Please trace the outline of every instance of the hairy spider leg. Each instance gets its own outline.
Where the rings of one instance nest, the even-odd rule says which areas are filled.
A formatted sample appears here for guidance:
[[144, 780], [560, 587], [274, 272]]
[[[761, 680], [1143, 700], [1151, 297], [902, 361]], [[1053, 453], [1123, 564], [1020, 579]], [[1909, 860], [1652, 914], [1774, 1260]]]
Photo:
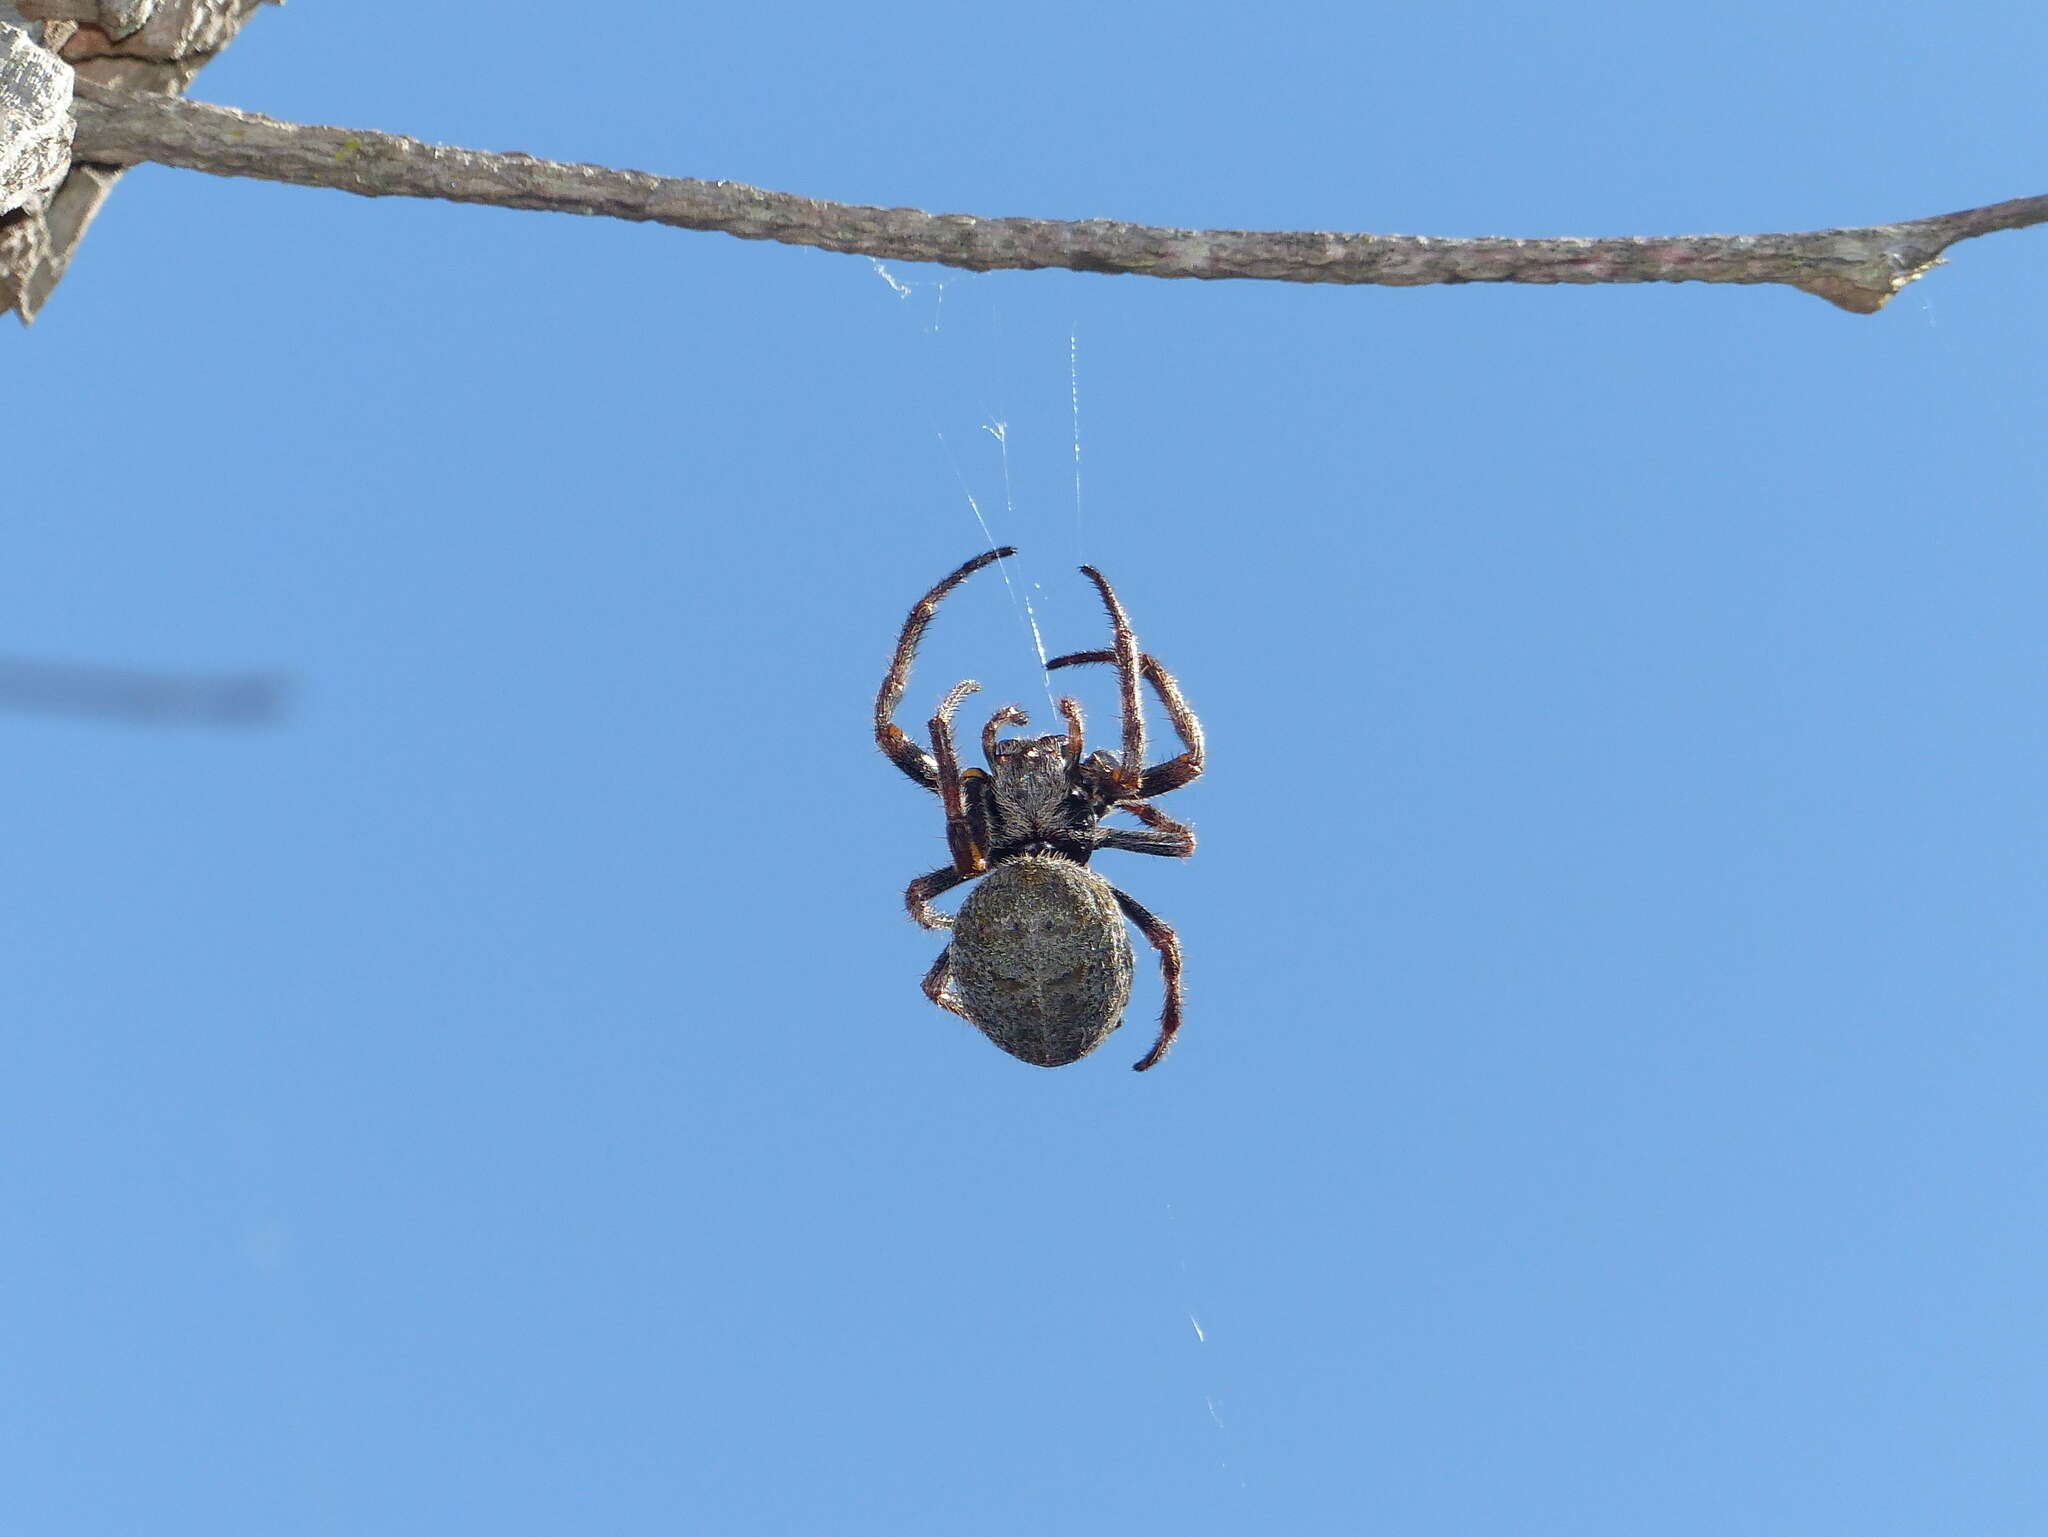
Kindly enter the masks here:
[[951, 987], [950, 944], [942, 949], [921, 983], [922, 990], [931, 1002], [969, 1021], [974, 1022]]
[[[1205, 742], [1201, 724], [1185, 701], [1173, 676], [1150, 654], [1140, 656], [1141, 669], [1168, 716], [1185, 749], [1179, 756], [1145, 769], [1138, 793], [1146, 798], [1155, 797], [1188, 784], [1204, 772]], [[1113, 651], [1096, 650], [1072, 653], [1053, 659], [1045, 665], [1048, 671], [1073, 665], [1114, 663], [1117, 657]]]
[[956, 870], [965, 877], [986, 871], [989, 836], [986, 808], [986, 775], [978, 768], [961, 772], [951, 719], [961, 703], [980, 688], [971, 680], [960, 683], [948, 694], [929, 723], [939, 790], [946, 816], [947, 839]]
[[1193, 830], [1150, 804], [1139, 799], [1125, 799], [1108, 809], [1130, 812], [1146, 824], [1146, 829], [1107, 828], [1099, 826], [1092, 830], [1094, 848], [1126, 851], [1164, 857], [1188, 858], [1195, 852], [1197, 841]]
[[1112, 887], [1110, 891], [1121, 908], [1159, 953], [1165, 994], [1158, 1038], [1150, 1052], [1133, 1066], [1135, 1071], [1143, 1072], [1158, 1064], [1166, 1055], [1180, 1027], [1182, 1008], [1182, 958], [1178, 937], [1173, 929], [1121, 890]]
[[913, 880], [905, 890], [905, 903], [911, 917], [924, 928], [942, 930], [953, 928], [953, 918], [930, 907], [931, 900], [975, 877], [959, 871], [950, 863]]
[[1079, 569], [1097, 588], [1112, 624], [1114, 655], [1119, 675], [1123, 759], [1115, 777], [1126, 793], [1140, 793], [1146, 745], [1141, 696], [1139, 692], [1140, 653], [1129, 620], [1111, 585], [1094, 567], [1083, 564]]
[[912, 608], [900, 632], [896, 650], [877, 697], [875, 713], [876, 745], [906, 776], [928, 790], [939, 790], [936, 762], [895, 723], [893, 718], [907, 689], [916, 650], [940, 603], [947, 593], [981, 568], [1016, 553], [1015, 547], [1003, 547], [971, 558], [935, 585]]

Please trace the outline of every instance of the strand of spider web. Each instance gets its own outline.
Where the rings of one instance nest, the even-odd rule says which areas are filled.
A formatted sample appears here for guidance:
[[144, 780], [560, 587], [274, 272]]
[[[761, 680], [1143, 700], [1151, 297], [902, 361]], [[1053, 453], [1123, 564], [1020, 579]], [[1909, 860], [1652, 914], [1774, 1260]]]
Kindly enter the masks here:
[[[1029, 633], [1038, 662], [1048, 710], [1058, 711], [1046, 665], [1049, 658], [1030, 593], [1021, 591], [1006, 562], [999, 563], [1006, 588]], [[1006, 528], [1016, 523], [1016, 507], [1008, 453], [1008, 423], [999, 414], [984, 407], [984, 430], [997, 441], [1003, 477]], [[990, 550], [999, 547], [988, 519], [971, 489], [943, 431], [935, 425], [933, 429], [964, 496]], [[943, 280], [931, 284], [901, 279], [879, 260], [870, 260], [873, 273], [900, 302], [910, 300], [922, 287], [934, 288], [941, 306], [947, 282]], [[931, 325], [923, 328], [929, 337], [939, 330], [937, 307]]]
[[1195, 1369], [1196, 1380], [1188, 1385], [1200, 1396], [1208, 1419], [1219, 1435], [1213, 1444], [1218, 1473], [1235, 1481], [1240, 1489], [1250, 1488], [1243, 1471], [1232, 1467], [1231, 1454], [1239, 1440], [1224, 1417], [1224, 1386], [1214, 1378], [1217, 1363], [1209, 1359], [1210, 1331], [1199, 1318], [1189, 1274], [1188, 1241], [1180, 1226], [1180, 1213], [1171, 1199], [1164, 1203], [1165, 1230], [1161, 1236], [1165, 1241], [1165, 1251], [1174, 1255], [1174, 1268], [1180, 1299], [1178, 1306], [1184, 1314], [1196, 1347], [1204, 1359]]
[[[996, 563], [1014, 607], [1029, 629], [1045, 683], [1048, 705], [1056, 710], [1052, 699], [1049, 676], [1044, 667], [1047, 655], [1037, 621], [1028, 596], [1020, 591], [1009, 570], [1010, 561], [1002, 561]], [[999, 548], [987, 518], [960, 468], [943, 431], [935, 429], [935, 434], [946, 454], [947, 461], [990, 549]]]
[[[983, 425], [983, 430], [991, 435], [998, 445], [1003, 478], [1006, 527], [1013, 527], [1017, 520], [1008, 452], [1008, 422], [996, 413], [985, 409], [984, 414], [988, 419]], [[1023, 610], [1029, 627], [1040, 665], [1042, 682], [1049, 711], [1057, 711], [1047, 667], [1048, 656], [1030, 593], [1026, 591], [1021, 593]]]

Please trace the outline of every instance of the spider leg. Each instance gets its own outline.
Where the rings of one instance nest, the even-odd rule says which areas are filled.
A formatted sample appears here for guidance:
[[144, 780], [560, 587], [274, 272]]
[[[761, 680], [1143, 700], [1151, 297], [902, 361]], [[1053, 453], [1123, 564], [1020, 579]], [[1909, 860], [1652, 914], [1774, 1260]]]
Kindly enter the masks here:
[[941, 951], [921, 983], [922, 990], [931, 1002], [963, 1018], [971, 1019], [951, 986], [950, 945]]
[[961, 682], [944, 699], [929, 724], [935, 757], [936, 785], [945, 811], [947, 836], [956, 871], [965, 877], [980, 873], [986, 869], [988, 841], [984, 802], [976, 783], [987, 779], [979, 769], [961, 773], [951, 718], [965, 698], [978, 691], [979, 684], [970, 680]]
[[1196, 838], [1192, 829], [1141, 800], [1125, 799], [1108, 809], [1130, 812], [1146, 824], [1144, 829], [1095, 827], [1092, 831], [1093, 848], [1117, 850], [1167, 857], [1190, 858], [1196, 849]]
[[916, 650], [943, 597], [969, 576], [993, 562], [1016, 553], [1014, 547], [1004, 547], [980, 555], [962, 564], [928, 591], [911, 610], [901, 630], [893, 658], [876, 700], [875, 727], [878, 748], [907, 776], [926, 789], [938, 790], [937, 768], [931, 756], [909, 738], [893, 719], [907, 688]]
[[984, 758], [991, 770], [995, 767], [994, 749], [998, 731], [1005, 724], [1024, 726], [1029, 724], [1029, 716], [1018, 707], [1006, 705], [992, 716], [983, 729], [981, 741]]
[[1133, 1069], [1142, 1072], [1158, 1064], [1165, 1056], [1180, 1027], [1182, 1008], [1182, 958], [1178, 937], [1173, 929], [1122, 891], [1112, 887], [1112, 893], [1121, 908], [1159, 953], [1165, 994], [1158, 1038], [1150, 1052]]
[[1096, 585], [1112, 624], [1114, 655], [1119, 675], [1123, 757], [1118, 773], [1119, 783], [1127, 793], [1140, 793], [1146, 747], [1145, 730], [1139, 686], [1140, 654], [1127, 616], [1112, 587], [1095, 567], [1084, 565], [1079, 570]]
[[910, 916], [924, 928], [940, 930], [949, 929], [953, 926], [953, 918], [929, 906], [932, 899], [964, 883], [973, 877], [957, 870], [949, 863], [914, 879], [905, 890], [905, 903]]
[[[1183, 786], [1200, 776], [1204, 769], [1205, 747], [1203, 728], [1181, 694], [1176, 679], [1150, 654], [1140, 657], [1142, 672], [1168, 715], [1185, 749], [1179, 756], [1146, 769], [1138, 793], [1149, 798]], [[1061, 656], [1046, 663], [1047, 670], [1082, 664], [1116, 662], [1114, 651], [1084, 651]]]

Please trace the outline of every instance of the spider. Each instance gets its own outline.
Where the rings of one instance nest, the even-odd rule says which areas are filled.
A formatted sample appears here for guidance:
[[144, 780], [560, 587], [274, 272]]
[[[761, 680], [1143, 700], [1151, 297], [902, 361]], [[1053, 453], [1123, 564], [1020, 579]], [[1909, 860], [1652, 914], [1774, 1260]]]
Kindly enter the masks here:
[[[1079, 568], [1098, 590], [1113, 629], [1112, 648], [1066, 654], [1046, 663], [1047, 671], [1082, 664], [1114, 664], [1120, 687], [1121, 754], [1085, 751], [1082, 711], [1072, 697], [1057, 701], [1065, 733], [1039, 737], [997, 737], [1001, 726], [1030, 724], [1023, 710], [1008, 704], [991, 716], [980, 737], [987, 770], [960, 767], [952, 717], [979, 685], [966, 680], [947, 693], [930, 722], [930, 753], [894, 723], [918, 646], [944, 596], [975, 572], [1016, 552], [1008, 546], [971, 558], [932, 587], [909, 612], [876, 702], [876, 739], [881, 750], [911, 780], [941, 797], [950, 862], [910, 882], [904, 901], [920, 925], [953, 934], [921, 984], [930, 1001], [972, 1022], [1002, 1050], [1037, 1066], [1062, 1067], [1092, 1052], [1118, 1027], [1129, 997], [1134, 962], [1124, 916], [1133, 921], [1159, 954], [1166, 994], [1157, 1041], [1135, 1069], [1142, 1072], [1161, 1062], [1181, 1024], [1181, 950], [1174, 929], [1086, 867], [1095, 851], [1109, 849], [1167, 857], [1189, 857], [1197, 846], [1193, 831], [1152, 806], [1151, 799], [1192, 782], [1204, 771], [1203, 730], [1164, 666], [1141, 651], [1114, 589], [1094, 567]], [[1146, 768], [1146, 731], [1138, 687], [1143, 675], [1183, 743], [1180, 755]], [[955, 919], [934, 910], [932, 898], [982, 876]], [[1138, 818], [1142, 828], [1102, 827], [1103, 818], [1119, 810]]]

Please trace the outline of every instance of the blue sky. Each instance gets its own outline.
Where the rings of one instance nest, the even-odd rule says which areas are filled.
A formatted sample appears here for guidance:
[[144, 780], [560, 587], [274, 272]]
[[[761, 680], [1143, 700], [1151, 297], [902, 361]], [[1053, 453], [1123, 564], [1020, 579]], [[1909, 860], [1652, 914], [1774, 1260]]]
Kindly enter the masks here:
[[[127, 179], [35, 330], [0, 338], [14, 382], [0, 652], [291, 681], [276, 727], [157, 729], [0, 714], [15, 803], [1, 869], [7, 1504], [24, 1534], [1018, 1533], [2038, 1534], [2048, 1520], [2043, 1117], [2048, 746], [2042, 231], [1978, 240], [1872, 320], [1775, 288], [1341, 290], [923, 270], [648, 228], [142, 172]], [[198, 93], [271, 114], [936, 210], [1457, 235], [1772, 230], [1912, 217], [2040, 191], [2042, 17], [2021, 7], [1339, 8], [744, 9], [661, 29], [425, 1], [264, 12]], [[1208, 724], [1211, 772], [1169, 803], [1203, 838], [1190, 863], [1105, 856], [1101, 869], [1182, 932], [1189, 1020], [1173, 1058], [1139, 1078], [1158, 982], [1144, 971], [1130, 1027], [1075, 1068], [1028, 1069], [918, 995], [936, 943], [901, 916], [902, 885], [944, 857], [938, 809], [873, 753], [866, 716], [898, 623], [920, 590], [991, 539], [1023, 547], [1012, 588], [985, 574], [941, 613], [905, 707], [913, 723], [960, 677], [1047, 714], [1021, 597], [1056, 650], [1100, 643], [1104, 625], [1075, 564], [1100, 564]]]

